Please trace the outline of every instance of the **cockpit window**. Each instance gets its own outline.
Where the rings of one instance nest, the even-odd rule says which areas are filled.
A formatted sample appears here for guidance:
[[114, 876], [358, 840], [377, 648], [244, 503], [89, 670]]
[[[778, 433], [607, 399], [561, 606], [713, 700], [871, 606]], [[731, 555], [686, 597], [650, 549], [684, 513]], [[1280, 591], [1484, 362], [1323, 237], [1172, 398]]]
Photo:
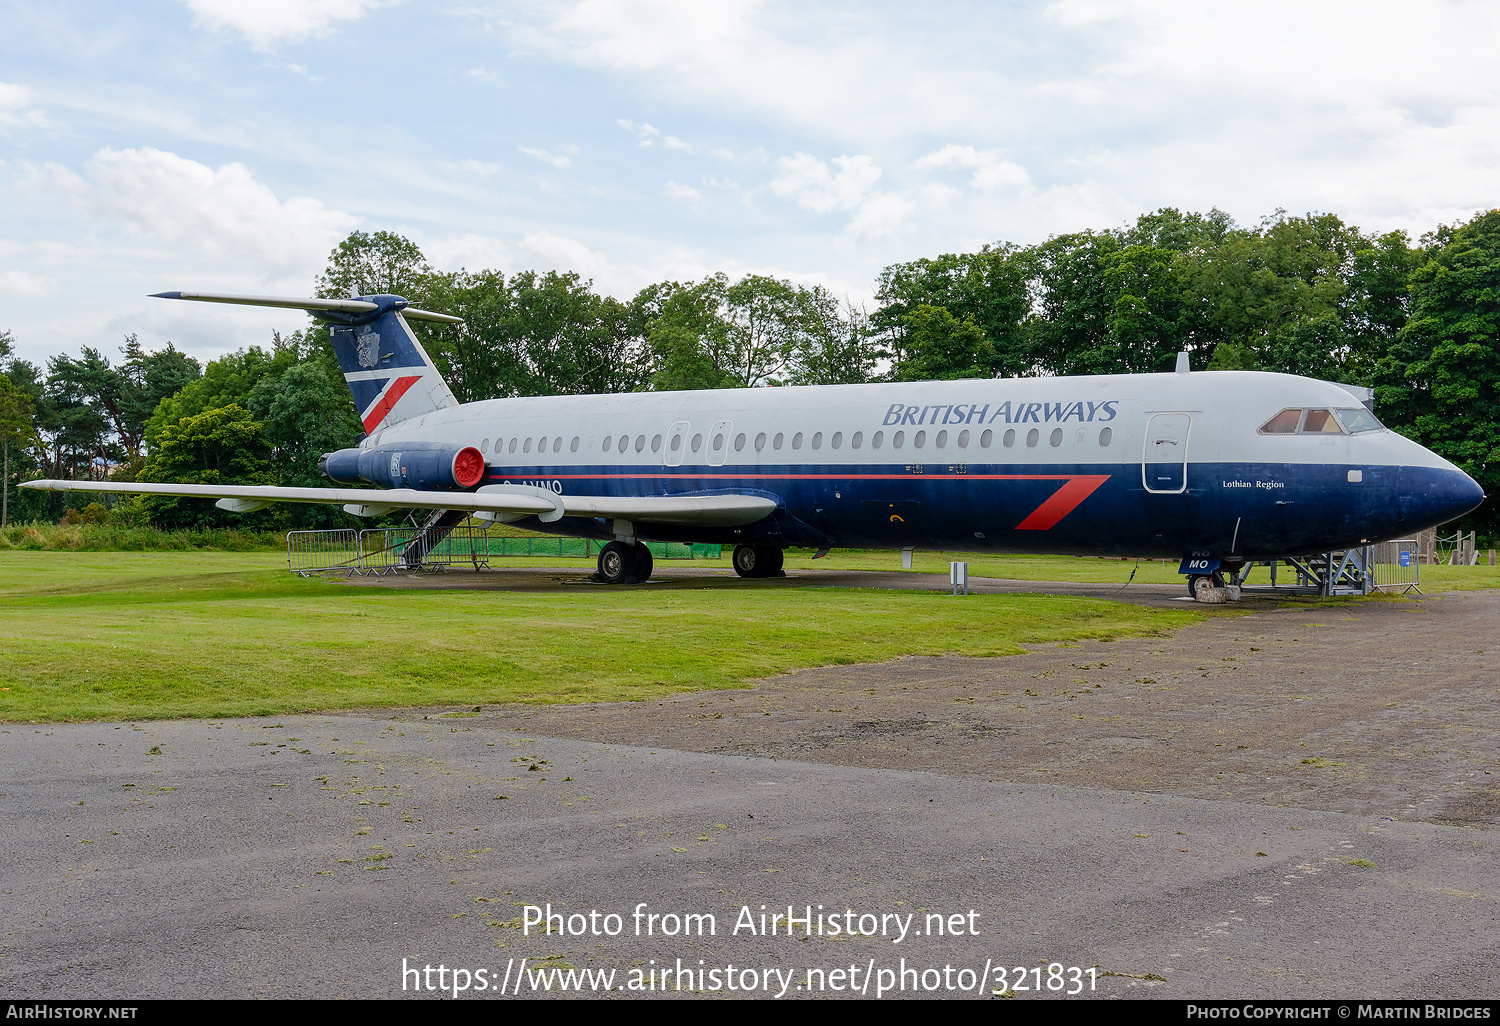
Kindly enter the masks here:
[[1346, 431], [1353, 433], [1383, 429], [1383, 425], [1378, 420], [1370, 411], [1362, 407], [1345, 409], [1336, 409], [1334, 412]]
[[1286, 409], [1277, 414], [1258, 430], [1263, 434], [1296, 434], [1302, 411], [1298, 409]]
[[1322, 409], [1308, 410], [1303, 424], [1302, 433], [1307, 434], [1322, 434], [1327, 433], [1342, 434], [1342, 428], [1333, 416], [1330, 410]]

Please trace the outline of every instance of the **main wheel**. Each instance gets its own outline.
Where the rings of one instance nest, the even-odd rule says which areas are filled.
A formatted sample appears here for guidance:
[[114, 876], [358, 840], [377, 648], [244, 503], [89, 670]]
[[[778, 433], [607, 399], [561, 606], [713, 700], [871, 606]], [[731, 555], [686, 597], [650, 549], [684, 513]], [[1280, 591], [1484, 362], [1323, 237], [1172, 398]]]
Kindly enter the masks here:
[[739, 576], [747, 578], [763, 576], [761, 568], [762, 560], [761, 550], [757, 547], [746, 545], [737, 545], [732, 554], [732, 565]]
[[1196, 599], [1198, 596], [1198, 585], [1200, 581], [1207, 582], [1210, 580], [1206, 575], [1190, 575], [1187, 580], [1187, 590], [1189, 596]]
[[634, 547], [635, 567], [635, 578], [638, 583], [643, 583], [651, 577], [654, 567], [654, 561], [651, 553], [645, 542], [637, 542]]
[[634, 547], [618, 541], [614, 541], [605, 545], [599, 552], [597, 573], [599, 581], [609, 584], [634, 583], [637, 578], [638, 560]]
[[782, 569], [784, 560], [784, 550], [777, 546], [769, 546], [761, 549], [763, 571], [761, 576], [770, 577], [784, 576]]

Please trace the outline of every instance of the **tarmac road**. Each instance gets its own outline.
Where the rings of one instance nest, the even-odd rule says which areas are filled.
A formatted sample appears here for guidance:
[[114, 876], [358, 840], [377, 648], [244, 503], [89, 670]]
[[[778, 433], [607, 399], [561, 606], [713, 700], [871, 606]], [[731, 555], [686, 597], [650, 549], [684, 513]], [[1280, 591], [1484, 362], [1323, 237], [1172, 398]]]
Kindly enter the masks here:
[[[1095, 997], [1467, 998], [1500, 996], [1496, 669], [1474, 631], [1496, 622], [1500, 593], [1473, 593], [1417, 602], [1369, 602], [1215, 619], [1165, 638], [1055, 649], [1000, 660], [918, 660], [790, 674], [752, 690], [688, 696], [658, 705], [491, 709], [459, 718], [434, 710], [250, 720], [0, 727], [0, 995], [18, 998], [435, 996], [468, 972], [466, 1000], [562, 991], [551, 970], [610, 971], [617, 996], [641, 995], [662, 966], [719, 974], [676, 982], [723, 996], [869, 994], [985, 997], [1027, 969], [1019, 999], [1060, 998], [1076, 986]], [[759, 935], [761, 907], [830, 913], [874, 936]], [[712, 936], [636, 933], [641, 913], [714, 915]], [[551, 906], [585, 931], [576, 937], [523, 930], [527, 904]], [[1223, 653], [1264, 652], [1235, 666]]]

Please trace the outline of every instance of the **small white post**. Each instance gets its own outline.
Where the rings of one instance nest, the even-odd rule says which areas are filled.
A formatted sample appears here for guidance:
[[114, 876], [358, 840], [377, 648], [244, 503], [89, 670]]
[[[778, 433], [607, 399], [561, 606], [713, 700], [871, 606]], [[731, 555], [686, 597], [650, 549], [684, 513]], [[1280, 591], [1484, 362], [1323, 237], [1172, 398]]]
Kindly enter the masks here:
[[968, 562], [950, 562], [950, 581], [953, 595], [958, 595], [961, 587], [963, 595], [968, 595], [967, 578]]
[[912, 569], [912, 559], [914, 548], [904, 548], [901, 550], [902, 556], [902, 563], [903, 569], [908, 570]]

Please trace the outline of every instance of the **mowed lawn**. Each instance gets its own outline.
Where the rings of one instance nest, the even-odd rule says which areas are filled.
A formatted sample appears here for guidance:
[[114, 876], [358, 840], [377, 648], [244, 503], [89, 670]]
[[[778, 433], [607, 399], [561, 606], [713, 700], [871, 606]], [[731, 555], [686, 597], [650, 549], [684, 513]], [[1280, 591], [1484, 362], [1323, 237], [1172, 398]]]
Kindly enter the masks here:
[[[0, 556], [0, 720], [21, 721], [252, 715], [354, 707], [486, 705], [503, 702], [576, 702], [640, 700], [665, 694], [733, 686], [800, 667], [886, 660], [909, 654], [1013, 655], [1029, 644], [1165, 632], [1198, 620], [1195, 609], [1159, 610], [1105, 601], [1037, 595], [950, 596], [945, 593], [816, 588], [676, 589], [579, 587], [553, 592], [387, 590], [292, 576], [278, 553], [8, 551]], [[1069, 560], [1092, 564], [1122, 583], [1130, 566], [1116, 562]], [[870, 555], [871, 568], [899, 567], [899, 554]], [[504, 562], [557, 565], [556, 558]]]

